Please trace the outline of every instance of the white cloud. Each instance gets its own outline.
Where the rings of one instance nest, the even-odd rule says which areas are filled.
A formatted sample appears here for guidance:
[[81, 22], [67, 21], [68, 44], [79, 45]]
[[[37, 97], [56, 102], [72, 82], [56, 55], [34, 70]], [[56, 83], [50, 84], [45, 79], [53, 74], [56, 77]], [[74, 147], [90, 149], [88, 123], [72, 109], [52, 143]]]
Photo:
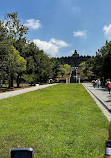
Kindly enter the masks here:
[[25, 21], [28, 23], [23, 24], [26, 26], [33, 29], [37, 29], [41, 27], [41, 25], [40, 20], [30, 19]]
[[56, 45], [61, 48], [63, 47], [67, 47], [69, 45], [67, 43], [61, 40], [57, 40], [53, 38], [52, 39], [51, 37], [50, 42]]
[[87, 33], [86, 32], [88, 31], [85, 30], [83, 31], [74, 31], [73, 34], [74, 37], [80, 37], [87, 38]]
[[111, 24], [108, 26], [105, 25], [103, 29], [105, 37], [107, 38], [105, 39], [111, 40]]
[[39, 48], [40, 49], [45, 50], [43, 51], [52, 56], [56, 56], [58, 52], [58, 47], [50, 42], [49, 40], [49, 42], [45, 41], [42, 41], [38, 39], [34, 39], [33, 41]]
[[53, 38], [51, 38], [49, 42], [45, 41], [42, 41], [38, 39], [34, 39], [33, 41], [39, 48], [40, 49], [41, 49], [48, 54], [53, 57], [56, 57], [58, 55], [59, 49], [64, 47], [68, 47], [68, 44], [65, 42], [61, 40], [57, 40]]

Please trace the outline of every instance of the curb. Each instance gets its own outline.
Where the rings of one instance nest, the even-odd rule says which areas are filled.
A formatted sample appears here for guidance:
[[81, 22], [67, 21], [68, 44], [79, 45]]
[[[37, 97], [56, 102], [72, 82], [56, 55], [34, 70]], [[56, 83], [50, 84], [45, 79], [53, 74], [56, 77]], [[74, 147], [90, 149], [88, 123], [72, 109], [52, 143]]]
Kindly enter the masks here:
[[83, 84], [85, 83], [82, 83], [82, 84], [91, 96], [95, 101], [96, 103], [99, 107], [110, 123], [111, 119], [111, 109], [110, 109], [106, 106], [107, 105], [103, 103], [105, 102], [103, 102], [93, 93], [87, 88], [88, 87]]

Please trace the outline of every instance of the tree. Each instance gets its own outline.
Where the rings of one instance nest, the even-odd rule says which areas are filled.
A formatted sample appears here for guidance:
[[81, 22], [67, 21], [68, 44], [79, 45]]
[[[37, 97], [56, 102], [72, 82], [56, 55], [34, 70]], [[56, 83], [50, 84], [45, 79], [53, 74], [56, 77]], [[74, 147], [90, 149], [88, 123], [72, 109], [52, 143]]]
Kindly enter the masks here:
[[106, 40], [106, 44], [104, 48], [105, 50], [102, 49], [101, 51], [102, 55], [103, 62], [102, 66], [103, 65], [102, 69], [104, 77], [106, 78], [104, 79], [110, 79], [111, 81], [111, 41], [108, 43]]
[[94, 75], [95, 73], [95, 78], [100, 78], [104, 85], [106, 81], [106, 79], [110, 79], [111, 81], [111, 40], [109, 43], [107, 40], [105, 46], [101, 47], [101, 49], [98, 49], [98, 52], [96, 52], [96, 56], [91, 58], [87, 61], [85, 65], [86, 67], [85, 72], [87, 68], [88, 71], [89, 70], [93, 71]]
[[[5, 15], [4, 25], [7, 30], [7, 35], [9, 36], [7, 36], [10, 42], [10, 45], [12, 45], [19, 51], [21, 56], [22, 56], [22, 49], [23, 47], [26, 43], [26, 37], [23, 36], [28, 33], [28, 27], [27, 27], [22, 24], [20, 24], [20, 19], [19, 21], [17, 13], [13, 12], [15, 13], [10, 13]], [[17, 82], [17, 86], [19, 86], [19, 79], [20, 73], [18, 73]], [[13, 76], [11, 79], [13, 80]]]
[[94, 71], [97, 77], [101, 78], [101, 79], [103, 82], [104, 84], [107, 78], [108, 80], [108, 78], [111, 79], [111, 63], [110, 65], [111, 61], [111, 42], [108, 43], [107, 40], [105, 46], [101, 47], [101, 49], [98, 49], [98, 52], [96, 52], [95, 62], [96, 68], [95, 67]]
[[94, 69], [96, 65], [95, 64], [95, 57], [93, 57], [87, 60], [87, 61], [80, 64], [81, 67], [85, 76], [82, 78], [90, 80], [94, 78]]
[[7, 62], [8, 56], [7, 49], [9, 45], [7, 37], [7, 30], [4, 26], [2, 22], [0, 20], [0, 80], [3, 80], [6, 76], [6, 71], [5, 73]]
[[[30, 43], [25, 45], [23, 48], [22, 54], [24, 58], [25, 58], [27, 62], [27, 67], [26, 72], [25, 79], [27, 74], [28, 78], [28, 81], [30, 81], [30, 83], [35, 83], [39, 81], [40, 82], [46, 82], [50, 75], [51, 69], [51, 62], [48, 56], [48, 55], [45, 54], [43, 50], [39, 50], [39, 48], [32, 42]], [[29, 75], [30, 73], [30, 77]]]
[[13, 87], [13, 79], [15, 76], [15, 75], [19, 74], [24, 71], [25, 71], [26, 67], [26, 62], [24, 58], [20, 56], [19, 50], [18, 52], [13, 46], [10, 46], [8, 49], [8, 58], [7, 62], [6, 71], [8, 75], [9, 84], [9, 88], [12, 87]]
[[45, 54], [43, 50], [40, 50], [40, 52], [38, 56], [38, 60], [39, 59], [37, 63], [36, 72], [38, 72], [39, 76], [38, 74], [39, 80], [41, 82], [47, 82], [47, 81], [49, 78], [51, 74], [51, 64], [52, 64], [50, 59], [49, 58], [47, 54]]
[[[8, 36], [11, 40], [12, 38], [12, 41], [15, 47], [16, 47], [16, 41], [18, 44], [18, 40], [20, 43], [22, 39], [23, 40], [24, 33], [25, 34], [29, 33], [28, 32], [28, 27], [27, 27], [22, 24], [20, 24], [20, 19], [19, 21], [17, 13], [13, 12], [15, 13], [10, 13], [5, 15], [4, 25], [6, 29], [7, 27], [8, 32]], [[19, 47], [18, 49], [20, 49]]]
[[3, 23], [0, 21], [0, 42], [6, 40], [7, 36], [7, 32], [8, 32], [6, 28], [5, 28]]
[[26, 69], [26, 60], [22, 57], [19, 55], [18, 56], [18, 62], [17, 66], [18, 64], [17, 69], [17, 81], [16, 79], [17, 83], [17, 87], [19, 88], [20, 81], [20, 77], [22, 74]]
[[32, 42], [31, 43], [27, 43], [23, 48], [22, 53], [22, 55], [25, 59], [27, 61], [26, 72], [23, 77], [25, 79], [26, 79], [27, 82], [31, 83], [31, 84], [36, 82], [36, 72], [37, 74], [36, 68], [37, 60], [39, 60], [38, 58], [39, 50], [37, 46]]
[[72, 67], [70, 65], [66, 64], [63, 65], [61, 65], [60, 72], [60, 73], [62, 76], [63, 77], [65, 75], [69, 74], [70, 70], [68, 70]]
[[51, 58], [52, 66], [52, 75], [51, 75], [53, 80], [55, 80], [57, 77], [59, 72], [61, 72], [61, 63], [55, 58]]

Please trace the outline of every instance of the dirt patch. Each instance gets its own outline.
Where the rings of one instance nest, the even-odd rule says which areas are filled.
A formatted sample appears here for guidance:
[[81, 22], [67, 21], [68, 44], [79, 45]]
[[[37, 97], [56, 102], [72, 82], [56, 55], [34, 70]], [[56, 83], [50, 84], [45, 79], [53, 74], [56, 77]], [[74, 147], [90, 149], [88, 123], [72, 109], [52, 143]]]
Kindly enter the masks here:
[[21, 83], [20, 88], [18, 88], [15, 86], [10, 88], [9, 89], [7, 85], [3, 85], [1, 89], [0, 87], [0, 93], [8, 92], [13, 91], [14, 91], [27, 88], [33, 87], [35, 87], [28, 84], [22, 84]]

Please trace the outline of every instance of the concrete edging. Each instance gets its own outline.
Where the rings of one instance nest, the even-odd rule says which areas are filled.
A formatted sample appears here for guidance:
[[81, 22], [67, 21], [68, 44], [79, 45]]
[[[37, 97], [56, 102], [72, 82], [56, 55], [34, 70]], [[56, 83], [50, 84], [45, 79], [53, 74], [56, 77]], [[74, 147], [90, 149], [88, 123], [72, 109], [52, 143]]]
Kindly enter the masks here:
[[82, 83], [82, 84], [91, 96], [95, 101], [96, 103], [102, 111], [110, 123], [111, 119], [111, 114], [107, 107], [106, 105], [106, 107], [104, 106], [103, 105], [101, 100], [96, 96], [87, 88], [86, 84]]

